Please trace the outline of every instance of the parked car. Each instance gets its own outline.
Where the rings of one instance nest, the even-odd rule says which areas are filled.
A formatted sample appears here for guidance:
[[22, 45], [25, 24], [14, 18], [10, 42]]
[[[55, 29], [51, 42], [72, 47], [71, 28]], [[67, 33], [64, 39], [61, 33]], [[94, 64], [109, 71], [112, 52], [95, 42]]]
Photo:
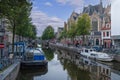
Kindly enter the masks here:
[[96, 50], [98, 52], [102, 51], [104, 49], [100, 46], [93, 46], [92, 48]]

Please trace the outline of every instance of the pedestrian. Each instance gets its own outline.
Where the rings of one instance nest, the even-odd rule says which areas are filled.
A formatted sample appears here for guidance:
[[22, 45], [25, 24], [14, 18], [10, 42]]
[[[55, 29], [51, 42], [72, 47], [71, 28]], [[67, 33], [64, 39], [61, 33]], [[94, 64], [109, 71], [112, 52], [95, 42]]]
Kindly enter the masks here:
[[76, 43], [76, 47], [79, 47], [79, 44], [77, 40]]

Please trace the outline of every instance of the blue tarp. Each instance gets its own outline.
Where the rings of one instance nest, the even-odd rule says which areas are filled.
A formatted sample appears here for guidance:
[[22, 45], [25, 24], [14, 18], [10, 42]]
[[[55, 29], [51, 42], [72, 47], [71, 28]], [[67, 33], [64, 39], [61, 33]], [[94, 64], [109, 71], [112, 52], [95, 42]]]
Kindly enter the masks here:
[[44, 55], [35, 55], [34, 58], [34, 60], [44, 60]]

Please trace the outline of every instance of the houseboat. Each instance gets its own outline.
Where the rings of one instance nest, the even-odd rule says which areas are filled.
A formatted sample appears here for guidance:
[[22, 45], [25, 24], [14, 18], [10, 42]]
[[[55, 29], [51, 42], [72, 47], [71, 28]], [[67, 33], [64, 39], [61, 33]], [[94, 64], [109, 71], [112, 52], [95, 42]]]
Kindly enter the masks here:
[[29, 50], [25, 53], [24, 58], [21, 62], [21, 67], [24, 68], [29, 68], [32, 67], [30, 68], [34, 67], [47, 66], [48, 63], [45, 56], [43, 51], [39, 49], [40, 50], [36, 49], [33, 49]]

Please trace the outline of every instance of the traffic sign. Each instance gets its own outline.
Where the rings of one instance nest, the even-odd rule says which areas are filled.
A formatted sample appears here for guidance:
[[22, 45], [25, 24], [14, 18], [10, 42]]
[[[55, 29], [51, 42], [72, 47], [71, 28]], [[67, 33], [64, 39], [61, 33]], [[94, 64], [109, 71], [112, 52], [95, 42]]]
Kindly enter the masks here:
[[0, 44], [0, 48], [4, 48], [4, 44]]

